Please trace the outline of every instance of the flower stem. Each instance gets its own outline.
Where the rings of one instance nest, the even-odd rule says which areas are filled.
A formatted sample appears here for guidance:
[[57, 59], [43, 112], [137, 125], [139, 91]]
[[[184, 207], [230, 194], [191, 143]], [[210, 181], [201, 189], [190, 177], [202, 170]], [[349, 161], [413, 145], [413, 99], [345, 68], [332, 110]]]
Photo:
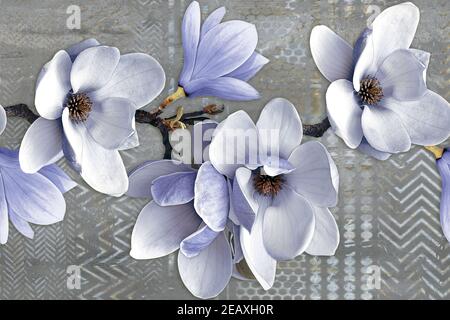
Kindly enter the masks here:
[[182, 87], [178, 87], [176, 91], [165, 99], [163, 101], [158, 108], [152, 111], [152, 113], [158, 114], [162, 112], [165, 108], [175, 101], [187, 96], [183, 88]]
[[441, 159], [443, 154], [445, 150], [446, 149], [436, 146], [425, 146], [424, 148], [429, 151], [435, 156], [436, 160]]

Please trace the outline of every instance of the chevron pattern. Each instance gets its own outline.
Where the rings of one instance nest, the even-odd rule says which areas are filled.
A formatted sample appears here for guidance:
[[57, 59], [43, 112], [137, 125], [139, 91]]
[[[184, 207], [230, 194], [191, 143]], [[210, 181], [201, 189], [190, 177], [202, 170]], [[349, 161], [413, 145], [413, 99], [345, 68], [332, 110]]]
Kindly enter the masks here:
[[[418, 148], [384, 162], [375, 161], [347, 147], [329, 131], [321, 140], [329, 149], [339, 168], [341, 181], [339, 206], [333, 210], [341, 232], [341, 243], [335, 257], [312, 257], [303, 255], [292, 261], [280, 263], [274, 287], [266, 292], [256, 283], [233, 280], [218, 298], [227, 299], [450, 299], [450, 246], [443, 237], [439, 223], [440, 180], [433, 159], [424, 151]], [[47, 227], [35, 227], [35, 240], [25, 239], [12, 228], [8, 243], [0, 248], [0, 299], [193, 299], [182, 283], [177, 270], [176, 254], [152, 261], [135, 261], [129, 257], [131, 231], [139, 212], [147, 201], [124, 197], [117, 199], [95, 193], [62, 160], [60, 164], [80, 185], [66, 195], [67, 213], [63, 223]], [[21, 102], [32, 105], [34, 86], [39, 69], [59, 49], [86, 38], [94, 37], [104, 43], [115, 45], [123, 52], [145, 52], [159, 60], [167, 72], [167, 88], [154, 102], [160, 102], [175, 86], [181, 68], [182, 55], [180, 29], [182, 15], [190, 0], [106, 0], [81, 3], [81, 30], [67, 30], [66, 25], [66, 9], [73, 2], [68, 0], [46, 0], [35, 2], [1, 0], [0, 23], [0, 83], [1, 103], [5, 105]], [[322, 120], [325, 110], [325, 93], [328, 85], [312, 62], [309, 49], [309, 32], [316, 24], [326, 24], [350, 41], [355, 38], [370, 16], [374, 6], [386, 7], [391, 1], [351, 2], [331, 1], [257, 0], [199, 0], [204, 14], [224, 4], [228, 11], [226, 19], [243, 19], [256, 24], [259, 37], [258, 50], [272, 61], [251, 82], [262, 94], [261, 101], [242, 103], [227, 102], [225, 115], [244, 108], [255, 120], [265, 102], [277, 96], [288, 98], [296, 105], [305, 124]], [[414, 46], [433, 52], [428, 78], [429, 86], [449, 100], [448, 78], [449, 74], [448, 21], [450, 2], [443, 0], [435, 1], [415, 0], [421, 10], [421, 22]], [[141, 147], [121, 153], [129, 170], [145, 160], [161, 158], [164, 151], [158, 129], [138, 124]], [[21, 119], [10, 119], [6, 130], [0, 138], [0, 145], [16, 149], [29, 125]], [[68, 266], [79, 266], [81, 274], [81, 290], [67, 289]], [[381, 289], [368, 287], [370, 272], [374, 267], [381, 271]], [[182, 103], [188, 111], [216, 100], [205, 98], [200, 100], [186, 100]]]

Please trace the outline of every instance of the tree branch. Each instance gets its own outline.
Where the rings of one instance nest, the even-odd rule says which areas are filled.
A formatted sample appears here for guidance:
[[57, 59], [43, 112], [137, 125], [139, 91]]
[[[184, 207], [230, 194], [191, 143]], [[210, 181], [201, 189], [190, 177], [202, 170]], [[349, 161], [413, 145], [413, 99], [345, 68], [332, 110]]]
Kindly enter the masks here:
[[331, 127], [331, 125], [328, 118], [326, 118], [319, 123], [311, 125], [303, 125], [304, 135], [318, 138], [323, 136], [326, 131]]

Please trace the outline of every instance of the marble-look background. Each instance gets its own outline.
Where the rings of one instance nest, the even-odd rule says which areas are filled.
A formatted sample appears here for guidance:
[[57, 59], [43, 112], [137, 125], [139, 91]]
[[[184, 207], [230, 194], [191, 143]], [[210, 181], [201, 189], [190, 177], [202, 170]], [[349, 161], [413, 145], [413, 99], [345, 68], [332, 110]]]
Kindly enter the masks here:
[[[450, 246], [443, 237], [439, 223], [440, 180], [432, 157], [417, 146], [406, 154], [395, 156], [385, 162], [376, 161], [348, 148], [329, 131], [321, 140], [329, 149], [339, 168], [341, 180], [339, 206], [333, 210], [341, 232], [341, 245], [335, 257], [319, 258], [304, 255], [291, 262], [280, 263], [276, 283], [267, 293], [257, 283], [232, 280], [219, 299], [411, 299], [448, 299], [450, 295]], [[35, 227], [35, 240], [28, 240], [13, 229], [7, 245], [0, 247], [0, 299], [188, 299], [193, 298], [183, 286], [177, 270], [175, 255], [152, 261], [135, 261], [129, 257], [131, 231], [137, 216], [145, 201], [124, 197], [117, 199], [94, 193], [61, 161], [64, 167], [81, 185], [66, 195], [68, 207], [65, 221], [51, 227]], [[35, 79], [41, 67], [57, 51], [83, 39], [93, 37], [104, 43], [118, 47], [123, 52], [141, 51], [156, 57], [167, 71], [167, 86], [162, 95], [172, 92], [182, 65], [180, 27], [182, 16], [189, 0], [94, 0], [0, 0], [0, 104], [7, 105], [21, 102], [33, 105]], [[314, 1], [278, 0], [199, 0], [204, 14], [222, 5], [228, 8], [226, 19], [242, 19], [256, 24], [260, 37], [258, 50], [272, 61], [251, 83], [262, 92], [262, 100], [248, 103], [225, 103], [227, 114], [243, 108], [255, 119], [267, 101], [278, 96], [289, 98], [297, 107], [305, 124], [324, 118], [325, 101], [324, 96], [328, 84], [315, 67], [309, 49], [309, 35], [313, 25], [326, 24], [352, 43], [372, 16], [398, 1], [342, 0]], [[433, 52], [428, 77], [429, 87], [449, 100], [449, 30], [450, 1], [445, 0], [414, 0], [421, 10], [421, 21], [413, 47]], [[129, 169], [145, 160], [161, 158], [163, 153], [159, 131], [139, 124], [141, 147], [121, 153]], [[28, 125], [25, 121], [12, 118], [0, 140], [1, 146], [18, 147]], [[71, 30], [66, 27], [67, 9], [71, 5], [79, 5], [81, 9], [81, 30]], [[67, 289], [67, 268], [71, 265], [81, 266], [81, 290]], [[215, 100], [199, 99], [179, 103], [192, 110]], [[381, 281], [379, 289], [368, 287], [368, 274], [380, 272]], [[155, 100], [155, 104], [161, 102], [162, 96]], [[173, 106], [166, 113], [175, 112]]]

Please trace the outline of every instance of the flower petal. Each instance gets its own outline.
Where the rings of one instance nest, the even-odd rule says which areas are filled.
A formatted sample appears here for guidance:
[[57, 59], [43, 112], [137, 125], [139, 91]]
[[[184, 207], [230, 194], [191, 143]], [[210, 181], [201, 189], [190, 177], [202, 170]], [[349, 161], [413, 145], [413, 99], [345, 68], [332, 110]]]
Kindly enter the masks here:
[[131, 101], [121, 98], [109, 98], [95, 103], [95, 107], [90, 114], [85, 124], [89, 133], [95, 141], [106, 149], [114, 150], [123, 145], [126, 140], [136, 133], [133, 127], [133, 120], [135, 116], [135, 108]]
[[208, 227], [217, 232], [224, 230], [227, 221], [229, 210], [230, 199], [229, 199], [227, 182], [224, 176], [217, 171], [210, 162], [206, 162], [199, 169], [195, 183], [195, 195], [194, 206], [198, 214], [208, 226]]
[[306, 199], [289, 189], [285, 189], [278, 194], [273, 201], [272, 206], [268, 207], [264, 215], [263, 228], [263, 235], [264, 245], [267, 251], [272, 257], [278, 261], [283, 260], [291, 260], [305, 251], [309, 245], [314, 235], [315, 221], [314, 212], [312, 206]]
[[16, 169], [20, 168], [19, 157], [19, 151], [17, 150], [12, 150], [5, 148], [0, 147], [0, 165], [1, 167], [12, 168]]
[[210, 245], [193, 258], [188, 258], [180, 251], [178, 255], [178, 266], [181, 278], [187, 289], [196, 297], [204, 299], [209, 299], [215, 297], [220, 294], [227, 285], [231, 278], [233, 265], [232, 260], [231, 249], [225, 235], [221, 232]]
[[2, 170], [2, 177], [7, 201], [10, 209], [21, 218], [31, 223], [41, 225], [50, 225], [62, 221], [64, 217], [66, 208], [66, 204], [61, 192], [52, 182], [42, 175], [38, 173], [34, 174], [26, 174], [19, 170], [10, 169], [6, 170]]
[[134, 259], [141, 260], [159, 258], [167, 255], [177, 250], [182, 240], [191, 234], [196, 231], [201, 222], [201, 220], [196, 213], [191, 203], [176, 206], [166, 207], [159, 206], [153, 201], [146, 205], [142, 210], [138, 217], [131, 236], [131, 250], [130, 254]]
[[303, 129], [301, 121], [297, 111], [292, 103], [283, 98], [277, 98], [270, 101], [263, 109], [256, 125], [258, 129], [259, 139], [259, 148], [262, 149], [263, 155], [274, 156], [284, 159], [287, 159], [295, 148], [301, 144], [303, 133]]
[[361, 122], [362, 111], [360, 107], [359, 101], [354, 92], [352, 83], [346, 80], [337, 80], [330, 85], [326, 93], [327, 111], [330, 122], [335, 133], [344, 140], [348, 147], [354, 149], [358, 147], [363, 137], [363, 132]]
[[230, 73], [225, 76], [230, 77], [242, 80], [247, 81], [254, 77], [270, 60], [258, 53], [254, 52], [242, 65]]
[[362, 116], [362, 124], [364, 135], [370, 145], [376, 149], [383, 152], [394, 153], [404, 152], [409, 150], [411, 146], [411, 139], [400, 118], [396, 113], [388, 109], [375, 106], [366, 106]]
[[199, 97], [215, 97], [232, 101], [248, 101], [257, 99], [261, 96], [256, 89], [246, 82], [241, 80], [229, 77], [222, 77], [214, 79], [207, 79], [205, 78], [192, 81], [186, 84], [184, 87], [185, 92], [192, 98]]
[[12, 223], [17, 230], [19, 232], [26, 237], [30, 239], [34, 239], [34, 232], [29, 223], [23, 219], [13, 212], [10, 212], [10, 219]]
[[210, 120], [204, 120], [206, 121], [199, 122], [192, 126], [191, 135], [191, 150], [193, 158], [194, 164], [201, 164], [209, 160], [209, 146], [211, 142], [214, 132], [218, 125], [218, 122]]
[[69, 117], [69, 112], [66, 108], [63, 113], [62, 120], [65, 135], [74, 155], [74, 160], [79, 166], [81, 170], [80, 174], [87, 183], [95, 190], [102, 193], [117, 197], [122, 195], [128, 190], [128, 178], [125, 167], [118, 151], [116, 150], [108, 150], [104, 148], [93, 139], [88, 132], [84, 123], [77, 123], [72, 121]]
[[427, 90], [425, 94], [418, 100], [414, 101], [400, 101], [393, 99], [385, 99], [383, 102], [383, 107], [395, 112], [401, 120], [411, 139], [411, 143], [421, 145], [436, 145], [441, 143], [447, 139], [450, 135], [450, 107], [448, 102], [442, 97], [433, 91]]
[[333, 215], [328, 208], [324, 208], [314, 207], [315, 221], [315, 228], [313, 237], [307, 249], [306, 248], [306, 253], [316, 256], [333, 256], [335, 253], [338, 247], [340, 239], [338, 227]]
[[448, 152], [444, 152], [443, 158], [437, 160], [437, 165], [442, 181], [442, 189], [440, 203], [440, 221], [443, 232], [448, 242], [450, 242], [450, 181], [450, 167], [449, 165], [450, 161], [449, 157]]
[[184, 204], [191, 202], [194, 198], [194, 187], [197, 173], [193, 171], [188, 172], [179, 172], [173, 173], [156, 178], [152, 183], [151, 188], [152, 197], [157, 204], [161, 206], [170, 206]]
[[253, 184], [253, 179], [252, 172], [248, 169], [244, 167], [237, 169], [235, 178], [233, 182], [232, 205], [236, 216], [239, 222], [243, 227], [249, 231], [251, 231], [254, 223], [256, 214], [259, 209], [259, 205], [254, 196], [256, 191]]
[[43, 167], [53, 163], [61, 159], [63, 155], [62, 148], [62, 126], [60, 121], [54, 120], [50, 120], [40, 117], [29, 127], [22, 141], [19, 153], [19, 159], [22, 170], [27, 173], [35, 173]]
[[241, 226], [240, 234], [241, 244], [245, 260], [253, 274], [265, 291], [269, 289], [273, 286], [275, 278], [277, 261], [269, 255], [264, 245], [263, 236], [263, 224], [264, 214], [267, 207], [267, 203], [262, 203], [256, 217], [256, 219], [251, 232]]
[[210, 160], [214, 167], [222, 174], [230, 178], [234, 177], [236, 169], [246, 164], [258, 164], [258, 152], [257, 147], [258, 133], [255, 125], [247, 113], [241, 110], [232, 114], [217, 127], [213, 138], [209, 148], [209, 154]]
[[366, 45], [356, 65], [353, 81], [357, 92], [360, 88], [360, 82], [364, 76], [373, 75], [373, 71], [376, 71], [383, 61], [390, 55], [397, 50], [402, 49], [408, 49], [413, 41], [419, 21], [420, 15], [419, 9], [413, 4], [409, 2], [406, 2], [401, 4], [390, 7], [377, 16], [372, 25], [372, 33], [367, 40]]
[[312, 141], [302, 145], [294, 150], [289, 160], [297, 169], [286, 175], [286, 183], [296, 192], [302, 195], [313, 204], [322, 207], [332, 207], [336, 205], [338, 200], [337, 187], [333, 180], [333, 174], [338, 174], [334, 170], [335, 166], [334, 162], [325, 147], [320, 142]]
[[192, 77], [193, 80], [202, 78], [213, 79], [226, 75], [239, 67], [252, 55], [256, 48], [258, 37], [256, 27], [252, 24], [242, 21], [235, 20], [222, 23], [212, 28], [201, 40], [198, 49], [197, 59], [195, 65]]
[[288, 161], [284, 159], [278, 159], [275, 157], [269, 157], [264, 163], [263, 169], [265, 174], [266, 174], [273, 177], [283, 174], [287, 174], [296, 170], [296, 168]]
[[399, 100], [413, 100], [418, 99], [423, 96], [427, 89], [424, 77], [424, 73], [426, 69], [425, 65], [409, 50], [397, 50], [385, 59], [378, 70], [375, 77], [380, 81], [384, 97], [392, 97]]
[[201, 15], [199, 3], [197, 1], [193, 1], [189, 6], [186, 11], [182, 23], [182, 40], [184, 55], [184, 62], [182, 71], [180, 75], [179, 83], [183, 86], [190, 81], [196, 62], [197, 52], [200, 40], [201, 19]]
[[90, 94], [92, 98], [99, 101], [112, 97], [127, 99], [132, 102], [135, 108], [139, 109], [145, 106], [155, 99], [160, 94], [164, 88], [166, 80], [165, 73], [162, 67], [156, 59], [148, 55], [140, 53], [134, 53], [121, 56], [116, 69], [107, 83], [96, 91]]
[[370, 145], [364, 137], [362, 141], [358, 149], [358, 150], [368, 155], [369, 156], [374, 158], [378, 160], [384, 161], [388, 159], [391, 155], [390, 153], [382, 152], [376, 149], [371, 146]]
[[65, 193], [76, 187], [77, 183], [72, 180], [63, 170], [56, 165], [52, 164], [44, 167], [38, 172], [49, 180], [59, 189], [61, 193]]
[[116, 48], [104, 46], [98, 46], [89, 48], [81, 52], [74, 61], [70, 75], [70, 80], [72, 87], [74, 93], [81, 92], [91, 92], [99, 89], [106, 85], [111, 78], [120, 60], [120, 51]]
[[318, 68], [324, 77], [331, 82], [341, 79], [347, 79], [351, 78], [353, 67], [353, 48], [348, 43], [326, 26], [321, 25], [313, 28], [310, 39], [310, 45], [312, 56]]
[[4, 183], [4, 179], [0, 173], [0, 244], [2, 245], [7, 243], [9, 232], [8, 207], [8, 204], [6, 199]]
[[100, 44], [96, 39], [90, 38], [73, 45], [67, 49], [66, 50], [70, 57], [72, 61], [73, 62], [80, 53], [85, 50], [92, 47], [100, 46]]
[[196, 256], [209, 246], [216, 238], [220, 234], [210, 229], [207, 225], [202, 225], [196, 232], [189, 236], [181, 242], [180, 249], [183, 254], [188, 258], [191, 258]]
[[129, 188], [127, 192], [127, 196], [139, 198], [140, 197], [152, 199], [151, 188], [152, 182], [157, 178], [166, 175], [178, 172], [184, 172], [193, 171], [191, 167], [185, 164], [172, 160], [160, 160], [156, 161], [150, 161], [142, 164], [129, 173]]
[[7, 115], [5, 109], [0, 104], [0, 133], [1, 135], [4, 131], [7, 125]]
[[70, 58], [67, 52], [62, 50], [55, 54], [52, 60], [43, 67], [38, 77], [38, 80], [36, 85], [35, 104], [38, 114], [47, 119], [52, 120], [60, 118], [67, 95], [71, 89], [70, 76], [72, 65]]
[[222, 20], [226, 13], [226, 8], [224, 7], [220, 7], [212, 12], [205, 20], [201, 28], [201, 38], [203, 38], [206, 34], [208, 32], [213, 28], [219, 24]]

